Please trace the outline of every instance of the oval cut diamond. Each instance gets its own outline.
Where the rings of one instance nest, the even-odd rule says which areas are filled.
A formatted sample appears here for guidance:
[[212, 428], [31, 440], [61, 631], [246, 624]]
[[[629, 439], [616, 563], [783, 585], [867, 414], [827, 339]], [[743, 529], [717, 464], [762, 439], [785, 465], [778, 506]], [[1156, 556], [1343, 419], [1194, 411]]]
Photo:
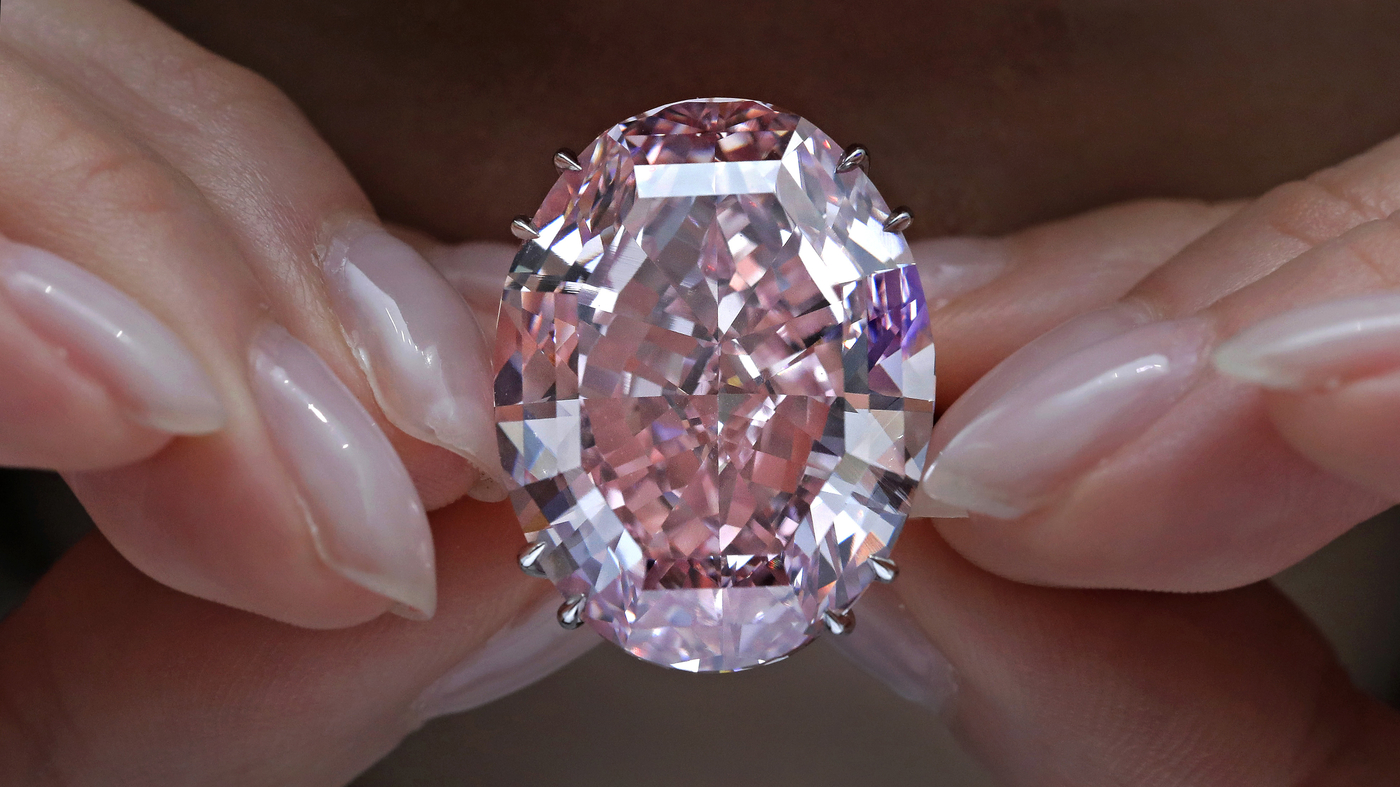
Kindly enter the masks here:
[[494, 382], [501, 455], [513, 485], [511, 497], [529, 541], [546, 543], [538, 564], [566, 595], [586, 594], [585, 618], [593, 628], [639, 658], [690, 671], [736, 671], [783, 657], [818, 633], [824, 611], [846, 611], [873, 578], [869, 558], [889, 554], [922, 471], [933, 418], [934, 352], [918, 275], [903, 235], [882, 228], [890, 211], [859, 166], [837, 173], [842, 149], [807, 120], [760, 102], [707, 98], [666, 105], [619, 124], [595, 140], [579, 158], [581, 170], [564, 171], [533, 219], [540, 236], [523, 244], [508, 275], [498, 324]]

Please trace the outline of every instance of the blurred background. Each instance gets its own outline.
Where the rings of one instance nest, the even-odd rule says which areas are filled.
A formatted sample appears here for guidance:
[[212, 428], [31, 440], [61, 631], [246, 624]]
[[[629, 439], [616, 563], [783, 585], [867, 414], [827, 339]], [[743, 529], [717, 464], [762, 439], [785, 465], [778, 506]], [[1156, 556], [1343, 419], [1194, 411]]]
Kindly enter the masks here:
[[[695, 675], [673, 672], [638, 661], [613, 647], [599, 647], [559, 672], [518, 693], [475, 710], [432, 721], [354, 783], [354, 787], [435, 787], [467, 783], [481, 787], [598, 787], [660, 783], [673, 787], [713, 785], [715, 776], [677, 763], [722, 762], [727, 777], [746, 776], [771, 787], [859, 784], [981, 787], [996, 784], [926, 711], [895, 696], [820, 640], [784, 662], [762, 669], [730, 675]], [[1365, 523], [1274, 580], [1321, 626], [1362, 688], [1394, 705], [1400, 702], [1400, 511], [1398, 507]], [[10, 611], [53, 561], [91, 530], [91, 522], [57, 475], [32, 471], [0, 470], [0, 610]], [[626, 748], [626, 757], [606, 756], [609, 750]]]

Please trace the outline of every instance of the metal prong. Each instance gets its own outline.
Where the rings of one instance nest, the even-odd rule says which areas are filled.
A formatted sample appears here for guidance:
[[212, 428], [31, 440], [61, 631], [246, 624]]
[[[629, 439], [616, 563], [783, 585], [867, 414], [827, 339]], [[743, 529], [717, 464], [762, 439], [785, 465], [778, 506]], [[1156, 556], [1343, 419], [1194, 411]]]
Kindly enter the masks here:
[[894, 581], [898, 574], [898, 566], [893, 560], [887, 557], [875, 556], [871, 556], [868, 561], [876, 580], [883, 583], [889, 583]]
[[836, 168], [836, 173], [843, 173], [858, 167], [867, 173], [869, 168], [869, 152], [863, 145], [853, 144], [845, 148]]
[[558, 623], [564, 628], [570, 630], [579, 628], [583, 623], [583, 614], [587, 601], [587, 596], [583, 594], [575, 594], [569, 596], [559, 608], [557, 614]]
[[519, 215], [514, 218], [511, 225], [511, 231], [514, 236], [523, 241], [534, 240], [540, 236], [539, 230], [535, 225], [529, 216]]
[[883, 230], [890, 232], [903, 232], [912, 224], [913, 216], [909, 209], [903, 206], [899, 206], [893, 210], [887, 219], [883, 222]]
[[855, 627], [855, 618], [853, 612], [849, 610], [840, 612], [829, 609], [822, 614], [823, 622], [828, 631], [837, 636], [843, 636], [849, 634]]
[[553, 164], [560, 173], [567, 171], [581, 171], [583, 167], [579, 161], [576, 154], [571, 150], [567, 148], [561, 148], [553, 155]]
[[525, 545], [518, 554], [518, 563], [523, 572], [527, 575], [538, 578], [544, 578], [546, 574], [539, 562], [548, 545], [547, 541], [541, 540]]

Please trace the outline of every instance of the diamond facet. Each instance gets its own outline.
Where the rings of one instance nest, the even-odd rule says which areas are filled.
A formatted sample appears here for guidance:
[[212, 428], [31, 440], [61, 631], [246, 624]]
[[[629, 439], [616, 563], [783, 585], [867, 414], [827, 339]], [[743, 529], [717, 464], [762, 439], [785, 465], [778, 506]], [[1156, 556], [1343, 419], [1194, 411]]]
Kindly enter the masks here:
[[888, 557], [922, 471], [933, 418], [934, 352], [919, 278], [903, 236], [883, 228], [891, 213], [860, 166], [837, 172], [843, 149], [807, 120], [761, 102], [706, 98], [663, 106], [612, 127], [579, 155], [580, 170], [565, 169], [531, 222], [539, 236], [524, 243], [508, 276], [498, 323], [494, 381], [501, 458], [514, 486], [510, 495], [530, 543], [546, 545], [535, 561], [567, 597], [587, 596], [583, 617], [594, 629], [640, 658], [689, 671], [737, 671], [782, 658], [821, 631], [828, 612], [841, 618], [877, 574], [869, 560]]

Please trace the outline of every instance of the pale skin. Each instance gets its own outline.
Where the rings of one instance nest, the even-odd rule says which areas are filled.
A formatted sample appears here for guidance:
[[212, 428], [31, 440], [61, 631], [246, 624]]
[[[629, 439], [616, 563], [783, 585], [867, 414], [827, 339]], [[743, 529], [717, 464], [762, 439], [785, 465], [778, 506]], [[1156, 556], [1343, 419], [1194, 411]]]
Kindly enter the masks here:
[[[102, 531], [72, 549], [0, 628], [0, 778], [15, 784], [345, 784], [423, 721], [411, 705], [424, 688], [554, 591], [513, 567], [520, 532], [508, 507], [458, 498], [477, 480], [470, 466], [387, 425], [343, 339], [312, 261], [325, 223], [382, 213], [430, 253], [439, 241], [499, 238], [506, 218], [535, 204], [550, 174], [531, 163], [621, 117], [610, 105], [578, 111], [578, 130], [523, 124], [490, 134], [491, 103], [430, 102], [473, 86], [513, 97], [561, 63], [462, 77], [470, 56], [434, 38], [472, 29], [470, 13], [409, 9], [396, 35], [421, 37], [421, 60], [400, 40], [316, 72], [312, 58], [347, 51], [330, 45], [278, 53], [275, 40], [237, 31], [214, 3], [165, 9], [181, 27], [277, 80], [276, 85], [181, 38], [158, 19], [116, 0], [7, 0], [0, 18], [0, 236], [59, 254], [121, 288], [171, 327], [203, 362], [230, 415], [218, 434], [175, 438], [134, 423], [84, 391], [34, 394], [47, 408], [13, 416], [0, 462], [67, 470]], [[1383, 142], [1400, 124], [1386, 90], [1400, 66], [1363, 5], [1334, 12], [1297, 3], [1274, 19], [1223, 11], [1198, 27], [1202, 8], [1187, 4], [1118, 23], [1138, 38], [1120, 52], [1094, 8], [1015, 6], [1003, 13], [942, 8], [941, 29], [988, 30], [986, 46], [901, 48], [864, 68], [913, 67], [934, 100], [880, 95], [823, 105], [821, 83], [786, 82], [757, 97], [792, 104], [838, 135], [867, 131], [882, 189], [926, 217], [925, 232], [999, 233], [1004, 272], [933, 313], [943, 407], [1015, 350], [1068, 318], [1127, 299], [1165, 319], [1200, 315], [1221, 338], [1301, 302], [1393, 289], [1400, 274], [1400, 142]], [[1012, 524], [979, 518], [911, 522], [895, 555], [903, 570], [894, 588], [957, 673], [959, 690], [945, 714], [967, 743], [1010, 785], [1370, 785], [1400, 780], [1400, 716], [1354, 689], [1313, 626], [1264, 580], [1400, 498], [1400, 384], [1384, 375], [1324, 393], [1212, 392], [1213, 376], [1171, 410], [1173, 430], [1147, 430]], [[437, 557], [437, 614], [427, 623], [384, 616], [391, 603], [328, 570], [293, 532], [301, 517], [267, 461], [267, 443], [244, 379], [247, 337], [272, 318], [315, 351], [385, 429], [430, 509]], [[710, 90], [657, 70], [625, 72], [638, 96], [621, 113]], [[930, 123], [929, 141], [861, 120], [883, 101]], [[395, 119], [414, 106], [428, 141], [391, 126], [377, 140], [346, 106]], [[352, 23], [316, 25], [316, 3], [282, 11], [314, 34], [370, 42]], [[509, 40], [471, 50], [485, 70], [511, 53]], [[1200, 197], [1135, 201], [1024, 228], [1125, 197]], [[1286, 98], [1269, 79], [1216, 79], [1217, 74], [1284, 74]], [[467, 157], [451, 129], [485, 129]], [[1008, 110], [989, 109], [977, 86], [997, 85]], [[140, 508], [116, 505], [133, 483], [148, 490]], [[527, 120], [535, 96], [494, 109]], [[1288, 59], [1299, 40], [1323, 66]], [[991, 143], [962, 143], [959, 128], [978, 128]], [[446, 160], [468, 162], [441, 179], [429, 176]], [[941, 160], [923, 149], [967, 152]]]

